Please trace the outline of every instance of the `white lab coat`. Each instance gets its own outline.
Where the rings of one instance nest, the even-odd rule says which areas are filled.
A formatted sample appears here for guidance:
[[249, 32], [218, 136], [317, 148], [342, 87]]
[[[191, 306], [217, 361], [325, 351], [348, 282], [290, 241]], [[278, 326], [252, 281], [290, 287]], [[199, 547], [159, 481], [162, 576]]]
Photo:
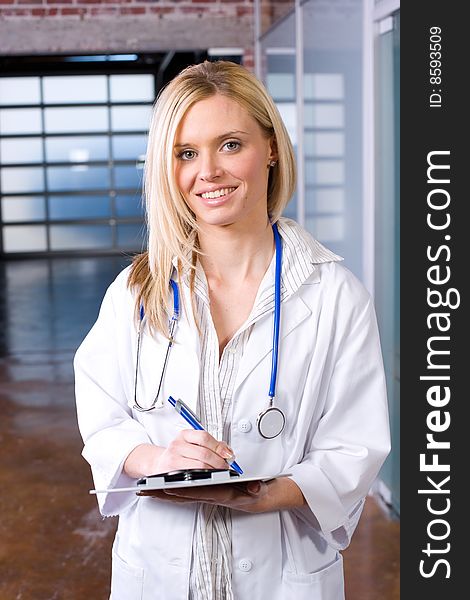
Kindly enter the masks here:
[[[390, 447], [385, 384], [375, 316], [370, 297], [358, 280], [336, 261], [317, 264], [310, 278], [282, 305], [281, 338], [276, 402], [287, 415], [284, 433], [273, 440], [262, 439], [256, 430], [256, 417], [267, 405], [267, 392], [271, 370], [272, 314], [264, 316], [255, 324], [242, 357], [233, 395], [230, 443], [247, 476], [289, 471], [308, 502], [302, 509], [256, 514], [232, 511], [233, 588], [235, 600], [340, 600], [344, 599], [341, 549], [347, 546], [361, 513], [364, 499]], [[133, 297], [126, 286], [128, 268], [121, 273], [107, 291], [98, 319], [75, 356], [76, 392], [79, 425], [85, 443], [83, 455], [91, 465], [96, 489], [135, 485], [122, 471], [123, 461], [137, 445], [150, 442], [165, 447], [186, 424], [168, 402], [165, 407], [145, 414], [132, 411], [136, 352], [136, 334]], [[112, 600], [187, 600], [195, 504], [168, 504], [128, 492], [99, 495], [98, 500], [102, 515], [119, 515], [119, 524], [113, 548]], [[182, 313], [163, 384], [162, 396], [180, 398], [196, 411], [199, 371], [199, 339], [189, 308]], [[155, 396], [167, 343], [162, 337], [152, 338], [146, 330], [143, 338], [138, 389], [140, 401], [150, 403]], [[180, 286], [187, 308], [191, 306], [186, 286]]]

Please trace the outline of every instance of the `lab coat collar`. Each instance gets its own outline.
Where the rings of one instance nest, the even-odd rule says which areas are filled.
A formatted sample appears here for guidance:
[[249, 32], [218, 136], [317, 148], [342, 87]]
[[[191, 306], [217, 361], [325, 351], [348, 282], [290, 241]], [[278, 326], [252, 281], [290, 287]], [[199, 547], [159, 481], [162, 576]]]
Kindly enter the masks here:
[[[272, 319], [267, 316], [263, 317], [256, 324], [251, 333], [245, 348], [242, 360], [237, 375], [233, 393], [233, 397], [236, 397], [236, 392], [243, 382], [264, 358], [272, 351], [273, 337], [273, 328]], [[280, 343], [280, 355], [282, 358], [282, 340], [286, 337], [304, 321], [311, 315], [311, 310], [299, 296], [295, 295], [283, 302], [282, 301], [281, 318]], [[268, 381], [266, 381], [266, 397], [268, 394]]]

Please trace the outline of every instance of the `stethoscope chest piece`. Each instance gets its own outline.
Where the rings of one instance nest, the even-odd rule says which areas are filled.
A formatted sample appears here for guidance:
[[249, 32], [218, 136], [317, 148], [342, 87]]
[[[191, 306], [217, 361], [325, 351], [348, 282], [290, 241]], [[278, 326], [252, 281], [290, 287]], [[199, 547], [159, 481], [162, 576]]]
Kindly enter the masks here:
[[257, 419], [257, 424], [258, 430], [261, 436], [266, 439], [271, 439], [280, 435], [284, 428], [286, 419], [284, 413], [278, 408], [274, 407], [270, 407], [260, 413]]

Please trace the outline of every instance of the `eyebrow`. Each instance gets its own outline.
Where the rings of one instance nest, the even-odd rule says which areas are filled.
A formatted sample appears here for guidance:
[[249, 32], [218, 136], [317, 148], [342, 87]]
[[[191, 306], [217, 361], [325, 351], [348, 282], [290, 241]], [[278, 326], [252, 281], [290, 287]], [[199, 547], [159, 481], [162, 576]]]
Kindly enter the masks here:
[[[239, 130], [234, 130], [222, 134], [216, 137], [214, 141], [219, 141], [225, 138], [233, 136], [238, 134], [242, 134], [249, 135], [248, 132], [243, 131]], [[173, 145], [176, 148], [191, 146], [195, 144], [187, 143], [181, 143]]]

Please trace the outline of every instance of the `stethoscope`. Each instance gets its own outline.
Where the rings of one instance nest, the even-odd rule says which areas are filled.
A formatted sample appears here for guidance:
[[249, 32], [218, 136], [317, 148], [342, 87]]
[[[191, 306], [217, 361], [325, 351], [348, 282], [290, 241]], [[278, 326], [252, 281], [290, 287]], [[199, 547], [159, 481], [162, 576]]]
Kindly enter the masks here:
[[[275, 241], [275, 275], [274, 298], [274, 313], [272, 359], [270, 385], [268, 394], [269, 402], [268, 407], [257, 416], [257, 426], [259, 434], [266, 439], [276, 438], [284, 430], [286, 419], [282, 410], [274, 406], [278, 366], [280, 324], [281, 292], [282, 244], [277, 225], [273, 223], [272, 227]], [[156, 395], [150, 407], [146, 408], [139, 404], [137, 398], [137, 386], [141, 348], [141, 340], [144, 317], [144, 307], [140, 307], [138, 332], [137, 337], [137, 351], [134, 388], [134, 409], [140, 412], [148, 412], [154, 409], [163, 407], [163, 399], [159, 399], [161, 389], [168, 361], [171, 348], [174, 342], [177, 323], [180, 315], [179, 289], [177, 284], [174, 280], [170, 279], [173, 295], [173, 314], [169, 323], [169, 340], [165, 356], [164, 363]]]

